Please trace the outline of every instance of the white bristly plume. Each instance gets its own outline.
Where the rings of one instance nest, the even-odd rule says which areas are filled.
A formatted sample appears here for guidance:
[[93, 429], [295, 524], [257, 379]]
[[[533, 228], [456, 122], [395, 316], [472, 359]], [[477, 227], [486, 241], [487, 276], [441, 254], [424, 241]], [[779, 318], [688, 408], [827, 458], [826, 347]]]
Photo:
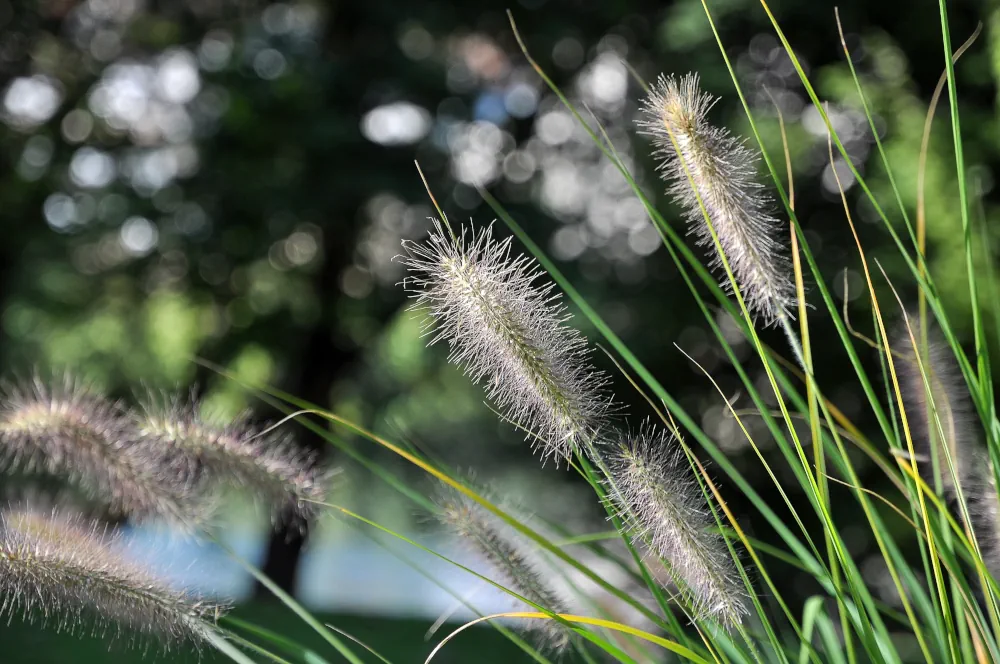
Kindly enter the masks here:
[[400, 257], [410, 274], [402, 284], [416, 299], [414, 308], [429, 313], [426, 329], [434, 334], [431, 343], [446, 341], [451, 351], [449, 360], [461, 366], [475, 382], [485, 379], [487, 395], [512, 422], [529, 432], [542, 458], [567, 459], [581, 444], [589, 444], [608, 411], [610, 400], [604, 392], [605, 377], [591, 366], [585, 338], [565, 323], [570, 318], [550, 283], [543, 282], [543, 273], [528, 256], [511, 257], [510, 239], [498, 241], [493, 238], [491, 227], [463, 231], [455, 238], [436, 221], [426, 243], [404, 241], [405, 256]]
[[747, 612], [744, 587], [722, 535], [712, 531], [715, 524], [704, 495], [691, 474], [685, 455], [669, 433], [646, 422], [636, 434], [626, 434], [604, 456], [610, 475], [607, 483], [610, 503], [622, 521], [627, 533], [637, 546], [645, 547], [666, 564], [668, 573], [678, 587], [685, 589], [696, 618], [712, 617], [727, 625], [738, 624]]
[[[495, 582], [525, 598], [535, 604], [557, 614], [568, 613], [565, 601], [539, 571], [538, 562], [532, 552], [497, 517], [466, 496], [456, 492], [441, 501], [441, 510], [438, 517], [476, 553], [485, 559], [492, 568]], [[564, 650], [569, 644], [571, 632], [564, 624], [554, 620], [530, 620], [524, 624], [525, 629], [534, 635], [539, 646], [545, 650], [557, 652]]]
[[[932, 468], [937, 467], [937, 478], [949, 495], [955, 496], [955, 488], [948, 460], [949, 455], [962, 484], [978, 472], [976, 459], [981, 456], [976, 423], [969, 399], [969, 394], [952, 351], [941, 339], [940, 334], [936, 329], [929, 329], [926, 347], [921, 339], [921, 326], [917, 316], [910, 316], [909, 330], [903, 326], [891, 348], [900, 359], [896, 363], [908, 426], [924, 476], [933, 487], [935, 478]], [[913, 344], [913, 338], [917, 339], [917, 349]]]
[[[689, 229], [698, 239], [698, 245], [709, 247], [714, 256], [713, 267], [723, 266], [702, 209], [703, 205], [750, 313], [761, 317], [766, 325], [791, 316], [790, 309], [796, 300], [794, 286], [789, 277], [790, 263], [778, 239], [779, 223], [769, 212], [772, 202], [757, 177], [758, 154], [726, 129], [711, 125], [706, 117], [716, 98], [699, 90], [697, 74], [689, 74], [679, 79], [661, 76], [642, 103], [642, 115], [638, 123], [643, 133], [652, 137], [658, 157], [662, 158], [659, 170], [675, 203], [683, 209]], [[731, 291], [731, 283], [725, 278], [722, 284]]]
[[0, 614], [53, 625], [58, 631], [85, 632], [123, 637], [129, 643], [141, 645], [152, 637], [166, 649], [180, 641], [200, 646], [225, 606], [170, 587], [151, 572], [129, 559], [119, 536], [107, 532], [104, 526], [88, 522], [78, 516], [19, 507], [0, 512], [0, 590], [3, 596]]
[[46, 474], [61, 478], [82, 489], [92, 498], [105, 503], [114, 514], [140, 520], [161, 516], [185, 527], [204, 521], [209, 507], [200, 498], [198, 488], [171, 460], [162, 446], [146, 444], [124, 418], [121, 404], [107, 400], [91, 386], [68, 375], [47, 382], [38, 377], [29, 382], [0, 384], [0, 469]]

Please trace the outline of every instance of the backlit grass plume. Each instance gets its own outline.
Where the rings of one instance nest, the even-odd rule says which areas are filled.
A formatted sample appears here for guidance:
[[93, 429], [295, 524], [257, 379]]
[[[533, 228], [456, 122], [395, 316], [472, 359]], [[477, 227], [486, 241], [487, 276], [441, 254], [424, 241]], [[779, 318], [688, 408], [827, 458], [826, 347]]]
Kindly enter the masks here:
[[[457, 492], [442, 501], [439, 519], [457, 535], [476, 553], [485, 559], [493, 570], [495, 582], [553, 613], [562, 614], [568, 612], [565, 602], [555, 590], [547, 584], [538, 570], [535, 557], [498, 518], [467, 497]], [[525, 629], [537, 637], [539, 646], [547, 650], [562, 651], [569, 643], [570, 631], [564, 624], [554, 620], [531, 620], [526, 622]], [[537, 610], [529, 606], [525, 610]]]
[[[789, 315], [789, 309], [795, 301], [794, 287], [789, 277], [790, 264], [778, 240], [778, 222], [769, 212], [771, 201], [757, 177], [756, 164], [759, 157], [743, 140], [732, 135], [727, 129], [711, 125], [706, 118], [715, 101], [715, 97], [700, 90], [697, 74], [689, 74], [679, 79], [661, 76], [642, 103], [641, 132], [653, 138], [657, 156], [663, 159], [658, 168], [675, 203], [683, 209], [690, 232], [696, 235], [699, 245], [709, 247], [714, 256], [713, 267], [720, 268], [722, 263], [705, 216], [710, 220], [749, 311], [769, 324]], [[725, 278], [722, 285], [731, 290], [732, 284]]]
[[937, 328], [928, 326], [925, 336], [918, 316], [910, 315], [908, 328], [902, 324], [891, 347], [899, 380], [907, 423], [922, 476], [932, 489], [941, 491], [956, 506], [961, 500], [965, 506], [956, 510], [964, 523], [967, 517], [988, 569], [996, 578], [1000, 573], [1000, 507], [991, 458], [979, 440], [979, 425], [971, 403], [969, 393], [952, 350], [945, 344]]
[[669, 433], [646, 421], [635, 434], [625, 434], [607, 453], [605, 459], [610, 475], [607, 482], [610, 504], [621, 519], [628, 534], [637, 546], [644, 547], [664, 562], [673, 581], [686, 592], [697, 618], [710, 616], [729, 626], [738, 623], [747, 612], [744, 588], [722, 535], [710, 530], [716, 525], [701, 489], [691, 474], [685, 455]]
[[153, 637], [166, 649], [179, 642], [191, 642], [198, 647], [225, 607], [168, 586], [141, 566], [130, 560], [119, 537], [105, 533], [102, 527], [74, 516], [14, 507], [0, 514], [0, 591], [3, 597], [0, 610], [9, 617], [19, 616], [28, 622], [39, 620], [62, 631], [109, 633], [133, 643]]
[[436, 221], [426, 243], [404, 241], [405, 256], [400, 257], [410, 274], [402, 284], [417, 299], [414, 308], [428, 311], [427, 331], [435, 331], [431, 343], [446, 340], [450, 349], [450, 361], [463, 367], [473, 381], [486, 380], [487, 394], [512, 422], [530, 432], [543, 459], [567, 459], [582, 442], [589, 441], [607, 413], [609, 400], [604, 393], [605, 377], [591, 366], [585, 338], [565, 323], [570, 317], [535, 262], [525, 255], [511, 257], [510, 238], [500, 241], [493, 239], [491, 227], [463, 231], [455, 238]]
[[[976, 419], [972, 411], [968, 392], [951, 349], [941, 342], [939, 333], [934, 328], [928, 329], [926, 340], [922, 339], [921, 325], [916, 317], [911, 316], [909, 330], [903, 326], [891, 348], [898, 358], [895, 364], [899, 377], [907, 423], [923, 475], [933, 488], [936, 479], [944, 490], [953, 495], [955, 487], [948, 461], [949, 456], [960, 482], [973, 481], [976, 473], [977, 460], [983, 457], [976, 431]], [[918, 342], [915, 349], [913, 339]]]
[[159, 516], [183, 524], [197, 523], [205, 516], [204, 503], [199, 498], [196, 488], [163, 451], [140, 440], [125, 417], [119, 404], [109, 401], [85, 383], [65, 375], [48, 383], [37, 377], [23, 384], [6, 384], [0, 397], [0, 463], [6, 468], [32, 473], [40, 472], [66, 479], [106, 505], [115, 514], [140, 518]]
[[316, 511], [316, 501], [323, 501], [328, 474], [318, 461], [316, 454], [298, 445], [290, 434], [281, 430], [266, 431], [251, 424], [246, 414], [226, 423], [214, 423], [199, 415], [200, 404], [193, 398], [151, 395], [132, 414], [132, 423], [139, 438], [147, 444], [167, 451], [177, 466], [182, 468], [200, 484], [218, 485], [228, 483], [247, 490], [268, 506], [275, 521], [303, 522]]

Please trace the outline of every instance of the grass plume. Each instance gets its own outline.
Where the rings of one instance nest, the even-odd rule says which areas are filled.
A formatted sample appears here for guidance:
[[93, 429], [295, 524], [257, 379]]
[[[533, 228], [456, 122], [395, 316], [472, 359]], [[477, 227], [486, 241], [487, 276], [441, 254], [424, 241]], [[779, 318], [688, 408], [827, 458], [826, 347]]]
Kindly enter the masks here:
[[[456, 493], [442, 501], [439, 519], [443, 523], [475, 552], [487, 561], [495, 574], [494, 581], [520, 595], [531, 602], [554, 613], [568, 613], [566, 603], [555, 590], [548, 585], [538, 570], [536, 560], [529, 550], [510, 533], [498, 519], [466, 496]], [[557, 620], [532, 620], [527, 622], [526, 629], [536, 636], [540, 647], [553, 651], [563, 651], [569, 644], [571, 631]]]
[[570, 317], [554, 289], [554, 284], [542, 280], [544, 272], [527, 255], [511, 256], [510, 239], [494, 240], [491, 227], [463, 231], [455, 238], [436, 221], [429, 237], [423, 244], [404, 240], [402, 261], [410, 273], [402, 284], [416, 299], [414, 308], [428, 311], [427, 333], [435, 333], [430, 342], [446, 341], [450, 349], [450, 361], [462, 367], [475, 383], [485, 379], [488, 396], [510, 420], [533, 434], [535, 447], [543, 459], [568, 459], [578, 445], [591, 439], [608, 411], [610, 401], [604, 393], [606, 378], [592, 367], [585, 337], [565, 324]]
[[275, 521], [303, 522], [314, 514], [317, 501], [323, 501], [328, 473], [318, 461], [316, 454], [296, 444], [293, 436], [279, 429], [268, 431], [254, 426], [245, 414], [228, 423], [213, 423], [199, 414], [200, 404], [193, 398], [185, 399], [175, 395], [150, 395], [139, 408], [132, 411], [131, 420], [139, 438], [149, 445], [164, 449], [194, 481], [212, 486], [228, 483], [248, 491], [268, 506]]
[[138, 438], [123, 414], [120, 404], [109, 401], [89, 385], [68, 375], [46, 382], [38, 377], [20, 384], [6, 384], [0, 402], [0, 463], [9, 470], [15, 469], [30, 473], [40, 472], [68, 479], [118, 515], [145, 518], [157, 516], [185, 525], [200, 522], [206, 515], [195, 486], [161, 449]]
[[[791, 265], [779, 241], [779, 223], [769, 212], [773, 203], [758, 180], [756, 167], [759, 155], [725, 128], [713, 126], [706, 117], [717, 99], [699, 89], [698, 75], [689, 74], [680, 78], [661, 76], [643, 101], [639, 124], [641, 132], [651, 137], [656, 148], [654, 154], [662, 160], [658, 168], [675, 203], [682, 208], [690, 232], [697, 236], [699, 245], [710, 247], [714, 256], [713, 267], [720, 269], [722, 262], [703, 212], [702, 205], [717, 235], [719, 242], [750, 312], [761, 317], [767, 325], [790, 316], [796, 300], [794, 286], [790, 278]], [[725, 279], [723, 286], [731, 290], [732, 285]]]
[[919, 317], [909, 316], [909, 329], [901, 329], [892, 348], [902, 359], [897, 365], [907, 422], [923, 476], [932, 488], [940, 487], [946, 497], [956, 504], [963, 500], [968, 511], [958, 510], [964, 521], [967, 513], [969, 523], [981, 547], [984, 561], [994, 577], [1000, 578], [1000, 502], [997, 493], [992, 461], [980, 441], [981, 436], [967, 387], [961, 376], [954, 354], [936, 328], [928, 327], [925, 338]]
[[646, 547], [667, 565], [670, 576], [679, 587], [687, 592], [696, 617], [711, 616], [728, 626], [739, 623], [747, 612], [744, 589], [722, 536], [711, 531], [715, 524], [703, 493], [691, 474], [683, 452], [667, 431], [645, 422], [637, 433], [624, 435], [606, 454], [605, 461], [610, 471], [608, 497], [634, 544]]
[[100, 525], [88, 523], [81, 518], [54, 511], [48, 513], [27, 508], [11, 508], [0, 514], [0, 589], [4, 595], [0, 610], [9, 616], [20, 616], [27, 621], [39, 620], [54, 624], [58, 630], [73, 632], [91, 631], [127, 639], [131, 644], [152, 636], [166, 649], [179, 642], [189, 642], [199, 647], [207, 630], [213, 629], [212, 623], [225, 609], [224, 605], [201, 599], [183, 591], [173, 589], [128, 558], [119, 536], [107, 533]]
[[[926, 342], [922, 338], [921, 326], [918, 318], [910, 316], [910, 331], [904, 328], [900, 331], [892, 348], [903, 360], [897, 364], [906, 417], [916, 452], [925, 461], [921, 465], [925, 476], [933, 487], [936, 480], [944, 490], [954, 497], [955, 488], [952, 473], [947, 463], [950, 456], [960, 482], [973, 481], [977, 470], [977, 460], [983, 456], [975, 427], [975, 418], [971, 408], [968, 392], [950, 347], [942, 343], [936, 330], [928, 328]], [[915, 337], [917, 346], [912, 343]]]

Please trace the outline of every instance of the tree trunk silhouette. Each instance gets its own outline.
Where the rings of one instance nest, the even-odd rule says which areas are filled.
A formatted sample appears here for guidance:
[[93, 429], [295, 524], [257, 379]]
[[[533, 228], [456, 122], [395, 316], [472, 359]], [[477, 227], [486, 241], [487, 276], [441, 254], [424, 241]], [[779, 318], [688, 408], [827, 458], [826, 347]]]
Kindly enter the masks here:
[[[320, 318], [306, 337], [285, 388], [291, 394], [322, 407], [330, 407], [330, 389], [336, 380], [352, 369], [362, 349], [347, 343], [339, 345], [334, 337], [339, 299], [344, 297], [339, 282], [341, 273], [353, 260], [356, 243], [365, 223], [361, 221], [363, 206], [376, 193], [390, 189], [405, 199], [418, 200], [425, 194], [415, 171], [408, 182], [387, 181], [384, 174], [412, 167], [414, 152], [406, 149], [388, 150], [374, 147], [360, 132], [360, 109], [356, 100], [363, 98], [374, 80], [395, 75], [398, 65], [394, 55], [381, 49], [371, 36], [383, 29], [392, 33], [395, 18], [362, 3], [345, 3], [331, 16], [321, 41], [326, 60], [317, 75], [324, 91], [323, 105], [326, 117], [348, 119], [336, 145], [312, 150], [307, 143], [303, 176], [297, 185], [301, 191], [322, 192], [303, 216], [323, 220], [323, 265], [315, 280], [322, 308]], [[284, 590], [294, 590], [302, 549], [308, 536], [308, 527], [303, 533], [282, 529], [272, 534], [262, 570]], [[404, 298], [401, 292], [390, 298], [374, 297], [367, 305], [368, 314], [384, 321]], [[332, 447], [317, 435], [307, 435], [301, 440], [329, 459]], [[443, 80], [432, 79], [423, 83], [432, 89], [427, 98], [438, 98], [444, 92]], [[331, 164], [351, 164], [350, 169], [331, 169]]]
[[[357, 353], [336, 348], [331, 338], [330, 328], [325, 325], [317, 325], [304, 348], [297, 384], [291, 391], [294, 395], [325, 408], [329, 407], [329, 391], [335, 377], [347, 369], [352, 363]], [[294, 590], [297, 578], [299, 560], [312, 524], [308, 523], [302, 528], [280, 528], [271, 535], [263, 568], [263, 572], [283, 589], [290, 592]], [[301, 439], [300, 443], [314, 449], [323, 461], [329, 462], [331, 447], [319, 436], [310, 434]], [[257, 593], [262, 595], [262, 588], [258, 586]]]
[[[333, 338], [336, 306], [341, 294], [339, 275], [350, 260], [355, 243], [358, 211], [364, 200], [365, 192], [356, 189], [351, 196], [338, 186], [336, 194], [322, 199], [325, 204], [318, 212], [333, 223], [323, 225], [323, 265], [316, 279], [317, 291], [320, 295], [321, 313], [303, 345], [294, 374], [289, 378], [286, 389], [293, 395], [324, 408], [330, 407], [330, 389], [337, 377], [347, 371], [357, 355], [357, 349], [348, 350], [337, 346]], [[262, 571], [280, 587], [289, 592], [294, 592], [301, 555], [313, 524], [308, 522], [301, 528], [280, 528], [271, 534]], [[360, 19], [348, 4], [330, 17], [321, 43], [329, 61], [342, 61], [353, 57], [347, 52], [339, 49]], [[314, 151], [307, 158], [306, 178], [317, 191], [331, 191], [329, 160], [347, 159], [348, 154], [333, 155]], [[333, 114], [351, 117], [357, 112], [352, 108], [343, 108], [352, 96], [335, 93], [331, 90], [326, 93], [326, 105]], [[309, 435], [302, 438], [301, 443], [315, 450], [323, 462], [330, 463], [330, 446], [318, 435]], [[268, 594], [258, 583], [255, 594], [260, 596]], [[344, 146], [347, 153], [352, 149]]]

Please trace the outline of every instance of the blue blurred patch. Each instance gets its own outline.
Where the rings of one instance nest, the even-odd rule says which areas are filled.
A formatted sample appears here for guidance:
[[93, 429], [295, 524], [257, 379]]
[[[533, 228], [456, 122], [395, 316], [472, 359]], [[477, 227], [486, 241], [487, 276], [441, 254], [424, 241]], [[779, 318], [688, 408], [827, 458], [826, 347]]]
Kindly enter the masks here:
[[505, 122], [509, 117], [505, 106], [504, 97], [502, 93], [495, 91], [487, 91], [479, 95], [474, 104], [473, 111], [473, 119], [487, 121], [499, 126]]

